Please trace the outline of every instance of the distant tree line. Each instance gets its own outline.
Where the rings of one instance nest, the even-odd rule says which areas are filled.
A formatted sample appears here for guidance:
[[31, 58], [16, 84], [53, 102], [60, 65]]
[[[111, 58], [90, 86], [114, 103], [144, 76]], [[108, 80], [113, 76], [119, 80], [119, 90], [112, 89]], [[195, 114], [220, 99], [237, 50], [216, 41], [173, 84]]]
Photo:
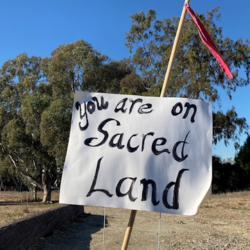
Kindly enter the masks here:
[[[156, 12], [150, 9], [146, 15], [142, 12], [131, 15], [132, 25], [126, 36], [126, 44], [133, 56], [119, 61], [115, 61], [97, 51], [87, 42], [83, 40], [61, 45], [52, 52], [50, 57], [43, 58], [36, 56], [29, 56], [25, 53], [5, 62], [0, 68], [0, 183], [2, 187], [8, 181], [12, 181], [18, 190], [22, 190], [22, 186], [43, 190], [44, 194], [43, 202], [50, 202], [51, 196], [51, 188], [55, 186], [59, 187], [65, 157], [68, 143], [74, 92], [77, 90], [150, 96], [159, 96], [164, 78], [179, 21], [179, 18], [156, 20]], [[197, 29], [191, 19], [187, 18], [183, 30], [166, 96], [171, 96], [201, 99], [220, 104], [220, 92], [222, 88], [232, 99], [232, 94], [237, 88], [249, 85], [250, 59], [250, 47], [248, 41], [243, 42], [241, 38], [235, 41], [229, 38], [223, 38], [221, 27], [216, 26], [216, 18], [220, 15], [217, 8], [199, 17], [207, 29], [233, 73], [233, 79], [228, 81], [217, 62], [200, 40]], [[249, 173], [247, 166], [249, 159], [241, 160], [241, 154], [237, 155], [236, 164], [224, 163], [217, 157], [213, 158], [214, 169], [213, 192], [223, 192], [239, 190], [248, 187]], [[238, 149], [239, 136], [249, 128], [245, 118], [238, 116], [233, 106], [225, 113], [220, 110], [213, 113], [213, 143], [223, 140], [226, 146], [231, 140]], [[238, 73], [239, 68], [244, 69], [246, 73], [246, 79], [242, 79]]]
[[223, 193], [239, 191], [250, 190], [250, 177], [249, 173], [242, 168], [238, 163], [227, 162], [223, 162], [219, 157], [215, 156], [213, 156], [213, 170], [212, 189], [212, 193]]
[[232, 158], [222, 161], [220, 157], [213, 156], [213, 180], [212, 189], [213, 193], [230, 192], [235, 191], [250, 190], [250, 137], [249, 135], [244, 143], [239, 149], [233, 161]]

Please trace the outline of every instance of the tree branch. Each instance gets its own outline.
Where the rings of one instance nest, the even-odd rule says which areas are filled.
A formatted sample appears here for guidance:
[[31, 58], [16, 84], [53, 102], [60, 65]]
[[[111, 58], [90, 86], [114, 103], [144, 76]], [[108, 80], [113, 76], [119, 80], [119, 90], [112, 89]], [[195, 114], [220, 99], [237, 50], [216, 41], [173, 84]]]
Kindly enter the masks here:
[[[32, 185], [36, 187], [36, 186], [39, 187], [42, 191], [43, 189], [42, 185], [35, 179], [35, 178], [21, 170], [18, 165], [16, 161], [11, 154], [7, 154], [7, 155], [12, 162], [14, 166], [17, 170], [19, 172], [20, 172], [23, 177], [27, 178]], [[22, 162], [23, 164], [23, 160], [16, 154], [17, 158], [18, 156], [18, 161]]]

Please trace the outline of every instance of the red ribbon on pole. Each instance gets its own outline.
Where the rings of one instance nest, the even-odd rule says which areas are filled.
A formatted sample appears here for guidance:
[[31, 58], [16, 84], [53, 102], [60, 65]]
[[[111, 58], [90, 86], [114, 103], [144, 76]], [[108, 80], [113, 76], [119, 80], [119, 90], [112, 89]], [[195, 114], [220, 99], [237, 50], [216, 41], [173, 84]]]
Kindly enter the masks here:
[[218, 62], [221, 67], [223, 71], [229, 79], [232, 79], [233, 77], [231, 72], [229, 68], [226, 63], [221, 56], [215, 44], [211, 38], [209, 34], [202, 23], [197, 17], [194, 12], [191, 8], [188, 3], [185, 3], [184, 5], [186, 9], [189, 13], [196, 25], [198, 29], [200, 37], [203, 42], [208, 48], [214, 56]]

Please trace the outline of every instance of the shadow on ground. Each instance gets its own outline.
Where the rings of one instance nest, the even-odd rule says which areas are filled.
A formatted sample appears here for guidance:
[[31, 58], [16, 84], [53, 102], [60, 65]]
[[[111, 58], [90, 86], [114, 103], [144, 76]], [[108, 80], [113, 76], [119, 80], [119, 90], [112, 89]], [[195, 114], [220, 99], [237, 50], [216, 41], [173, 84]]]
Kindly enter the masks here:
[[[95, 215], [83, 213], [75, 222], [71, 222], [56, 230], [52, 233], [41, 239], [34, 245], [27, 249], [30, 250], [67, 250], [72, 249], [76, 250], [80, 249], [83, 250], [90, 249], [90, 243], [92, 239], [92, 235], [99, 231], [103, 230], [104, 217], [100, 215]], [[105, 225], [109, 224], [105, 217]]]

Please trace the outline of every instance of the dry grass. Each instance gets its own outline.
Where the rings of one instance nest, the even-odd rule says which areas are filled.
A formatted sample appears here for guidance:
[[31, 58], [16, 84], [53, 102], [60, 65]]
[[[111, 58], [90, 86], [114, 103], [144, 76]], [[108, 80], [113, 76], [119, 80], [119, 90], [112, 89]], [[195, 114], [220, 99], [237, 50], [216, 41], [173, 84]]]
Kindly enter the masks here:
[[[215, 195], [210, 195], [201, 205], [196, 215], [192, 216], [184, 216], [161, 213], [161, 226], [160, 249], [180, 249], [184, 250], [197, 249], [207, 249], [213, 250], [218, 249], [245, 250], [250, 249], [250, 191], [246, 192], [239, 192]], [[72, 245], [76, 249], [102, 249], [103, 241], [103, 219], [104, 209], [101, 207], [96, 207], [84, 206], [85, 213], [77, 223], [72, 223], [69, 227], [59, 231], [54, 235], [38, 243], [39, 247], [31, 250], [45, 249], [49, 250], [56, 249], [65, 250], [72, 249]], [[128, 249], [139, 250], [148, 250], [157, 249], [158, 242], [159, 218], [159, 213], [138, 211], [136, 217]], [[106, 208], [105, 213], [108, 225], [105, 229], [105, 249], [114, 250], [121, 249], [121, 247], [130, 215], [130, 210], [126, 209], [122, 209]]]
[[38, 202], [33, 202], [33, 193], [29, 192], [25, 192], [5, 191], [7, 192], [1, 191], [0, 194], [0, 227], [5, 225], [25, 216], [35, 214], [42, 211], [51, 209], [60, 206], [59, 202], [58, 204], [59, 198], [59, 191], [53, 191], [52, 194], [52, 204], [42, 204], [41, 202], [43, 194], [42, 192], [38, 192], [37, 194]]
[[[7, 191], [0, 191], [0, 206], [3, 202], [6, 203], [18, 203], [33, 202], [34, 198], [34, 193], [32, 192], [25, 192]], [[52, 194], [52, 201], [57, 202], [59, 201], [59, 191], [53, 191]], [[37, 192], [37, 201], [42, 201], [43, 196], [43, 192]]]
[[210, 198], [206, 200], [203, 207], [206, 208], [206, 207], [226, 209], [232, 209], [245, 210], [250, 211], [250, 193], [249, 191], [245, 191], [243, 192], [239, 192], [227, 193], [223, 194], [215, 195], [210, 196]]
[[[250, 192], [239, 192], [215, 195], [210, 195], [201, 205], [196, 216], [183, 216], [164, 214], [161, 215], [161, 249], [250, 249]], [[66, 230], [61, 232], [40, 244], [46, 245], [46, 247], [38, 249], [60, 249], [63, 250], [70, 249], [74, 241], [74, 249], [101, 249], [103, 236], [102, 231], [100, 226], [103, 220], [103, 208], [99, 207], [85, 207], [85, 217], [83, 216], [81, 221], [74, 223]], [[158, 213], [139, 211], [138, 210], [129, 249], [139, 250], [140, 249], [155, 249], [157, 245], [157, 237], [159, 224], [158, 220], [159, 216]], [[60, 205], [54, 201], [58, 201], [58, 192], [53, 193], [52, 200], [56, 203], [45, 205], [40, 203], [28, 202], [16, 202], [21, 195], [14, 192], [9, 192], [5, 197], [1, 196], [0, 201], [0, 225], [37, 212]], [[109, 225], [105, 230], [105, 239], [106, 237], [105, 249], [115, 250], [120, 249], [131, 210], [107, 208], [106, 211], [107, 224]], [[81, 248], [86, 245], [88, 248]], [[47, 248], [47, 245], [53, 247]], [[14, 201], [10, 201], [14, 197]]]

